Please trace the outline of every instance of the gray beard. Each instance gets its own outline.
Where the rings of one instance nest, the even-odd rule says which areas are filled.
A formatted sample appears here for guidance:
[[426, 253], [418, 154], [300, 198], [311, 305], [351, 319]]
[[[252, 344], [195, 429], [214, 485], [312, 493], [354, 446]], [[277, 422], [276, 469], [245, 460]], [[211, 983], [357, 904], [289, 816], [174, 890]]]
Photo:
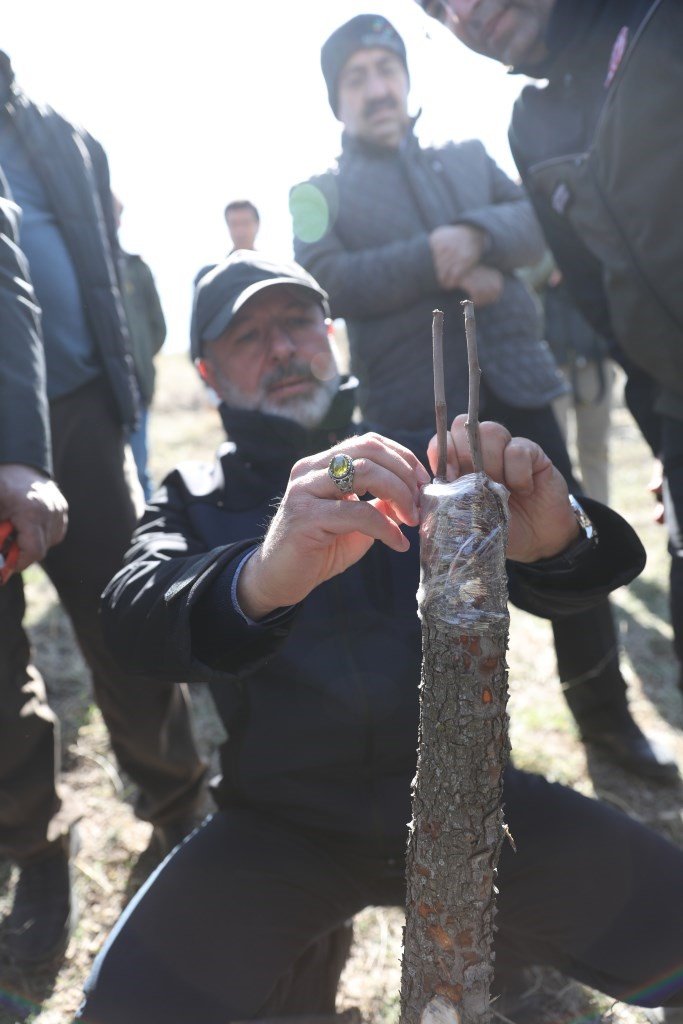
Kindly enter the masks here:
[[229, 381], [222, 377], [217, 380], [219, 387], [219, 397], [231, 408], [259, 411], [267, 414], [278, 415], [294, 421], [304, 428], [310, 429], [318, 426], [327, 413], [338, 390], [341, 378], [337, 372], [331, 379], [322, 381], [315, 378], [315, 389], [311, 395], [294, 396], [286, 401], [275, 402], [269, 399], [267, 391], [253, 396], [246, 396]]

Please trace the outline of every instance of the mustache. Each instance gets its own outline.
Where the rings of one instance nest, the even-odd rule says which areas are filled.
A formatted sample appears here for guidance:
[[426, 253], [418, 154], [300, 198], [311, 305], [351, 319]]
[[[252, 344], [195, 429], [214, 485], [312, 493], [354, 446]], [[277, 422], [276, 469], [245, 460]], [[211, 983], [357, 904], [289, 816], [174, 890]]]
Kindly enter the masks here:
[[384, 110], [396, 110], [398, 106], [396, 100], [392, 97], [386, 97], [368, 101], [365, 106], [364, 111], [364, 116], [369, 117], [378, 112]]
[[284, 381], [293, 378], [297, 378], [307, 381], [314, 382], [318, 381], [312, 370], [311, 365], [305, 361], [294, 359], [287, 364], [279, 366], [275, 368], [263, 378], [262, 385], [264, 392], [267, 392]]

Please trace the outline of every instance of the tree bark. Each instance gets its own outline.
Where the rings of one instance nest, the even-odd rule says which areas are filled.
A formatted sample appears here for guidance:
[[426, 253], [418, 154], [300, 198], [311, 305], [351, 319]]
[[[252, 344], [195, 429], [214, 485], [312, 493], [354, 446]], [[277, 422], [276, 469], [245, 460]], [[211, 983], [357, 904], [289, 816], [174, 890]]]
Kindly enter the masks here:
[[489, 991], [493, 975], [494, 879], [505, 828], [501, 803], [504, 768], [508, 757], [506, 648], [508, 625], [505, 549], [507, 534], [507, 491], [478, 472], [449, 485], [438, 481], [424, 489], [422, 498], [420, 610], [423, 632], [423, 663], [420, 690], [420, 722], [418, 764], [413, 787], [413, 814], [407, 854], [407, 908], [401, 989], [401, 1024], [483, 1024], [490, 1020]]

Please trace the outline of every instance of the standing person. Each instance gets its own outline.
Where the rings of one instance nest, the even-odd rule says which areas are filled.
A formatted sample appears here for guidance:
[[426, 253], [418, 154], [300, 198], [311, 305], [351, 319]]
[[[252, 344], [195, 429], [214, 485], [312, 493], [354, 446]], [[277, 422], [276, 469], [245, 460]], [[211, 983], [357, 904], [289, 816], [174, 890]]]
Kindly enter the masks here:
[[[117, 249], [118, 267], [122, 298], [131, 342], [131, 346], [141, 406], [138, 424], [130, 433], [129, 440], [135, 461], [139, 479], [146, 500], [150, 499], [153, 487], [148, 467], [148, 420], [155, 387], [155, 375], [154, 358], [160, 350], [166, 337], [166, 324], [152, 272], [141, 256], [126, 252], [119, 245]], [[117, 238], [124, 206], [113, 193], [112, 198]]]
[[[15, 568], [17, 573], [44, 557], [48, 549], [63, 540], [67, 523], [67, 505], [57, 486], [51, 479], [52, 465], [40, 314], [29, 278], [27, 263], [18, 246], [19, 210], [10, 199], [6, 181], [0, 171], [0, 523], [12, 522], [20, 555]], [[0, 585], [0, 607], [15, 586], [8, 583], [6, 590]], [[0, 705], [0, 722], [4, 711]]]
[[[384, 427], [421, 428], [432, 421], [433, 383], [431, 360], [431, 314], [435, 306], [446, 311], [446, 394], [450, 409], [467, 408], [467, 358], [460, 301], [468, 294], [476, 302], [482, 376], [482, 414], [541, 444], [570, 482], [571, 464], [549, 402], [567, 389], [546, 344], [542, 342], [536, 303], [513, 270], [541, 258], [542, 238], [531, 207], [522, 190], [501, 172], [477, 141], [427, 150], [419, 145], [408, 112], [409, 81], [404, 42], [386, 18], [361, 14], [338, 28], [322, 46], [321, 61], [332, 110], [344, 125], [342, 154], [335, 170], [293, 188], [291, 198], [297, 258], [330, 294], [332, 314], [347, 319], [352, 371], [360, 378], [359, 402], [365, 418]], [[671, 758], [653, 748], [631, 717], [619, 663], [618, 640], [607, 600], [589, 612], [552, 622], [559, 673], [565, 696], [583, 737], [620, 765], [645, 776], [670, 779], [678, 776]]]
[[654, 454], [663, 462], [665, 515], [671, 552], [670, 599], [675, 648], [683, 687], [683, 325], [682, 246], [680, 232], [671, 228], [683, 220], [683, 134], [680, 129], [680, 99], [683, 89], [683, 58], [678, 42], [683, 34], [683, 8], [677, 0], [580, 0], [439, 0], [421, 5], [445, 22], [467, 46], [543, 83], [524, 88], [514, 108], [510, 130], [511, 150], [568, 289], [588, 320], [611, 342], [613, 355], [627, 370], [626, 400]]
[[[18, 247], [19, 210], [9, 198], [9, 187], [0, 171], [0, 526], [11, 527], [20, 553], [12, 575], [7, 564], [0, 578], [0, 622], [3, 630], [0, 645], [0, 773], [18, 784], [0, 786], [0, 849], [21, 825], [21, 801], [31, 796], [40, 800], [43, 794], [23, 784], [23, 761], [34, 746], [44, 746], [44, 759], [58, 761], [57, 721], [48, 704], [41, 676], [25, 667], [25, 636], [5, 626], [24, 613], [20, 572], [31, 564], [44, 558], [48, 550], [63, 539], [67, 524], [67, 504], [53, 480], [48, 406], [45, 388], [45, 364], [39, 311], [29, 277], [27, 262]], [[70, 919], [68, 867], [65, 857], [56, 857], [38, 870], [55, 879], [56, 912], [65, 923]], [[50, 817], [59, 810], [59, 797], [55, 792], [45, 794], [52, 805], [33, 810]], [[10, 676], [17, 685], [8, 694], [5, 682]], [[24, 881], [37, 872], [29, 866]]]
[[566, 443], [568, 435], [570, 417], [574, 424], [577, 455], [584, 492], [604, 504], [609, 504], [609, 439], [614, 378], [614, 368], [608, 357], [607, 342], [585, 319], [574, 303], [558, 271], [554, 271], [542, 292], [546, 338], [572, 390], [553, 401], [553, 408]]
[[535, 303], [513, 269], [535, 262], [543, 253], [542, 238], [526, 195], [495, 164], [478, 141], [423, 149], [414, 132], [415, 119], [408, 115], [409, 79], [404, 41], [386, 19], [375, 15], [359, 15], [337, 29], [321, 48], [321, 63], [332, 111], [343, 124], [342, 153], [334, 169], [294, 188], [291, 194], [295, 256], [329, 291], [333, 316], [346, 318], [352, 371], [359, 379], [359, 404], [366, 419], [391, 427], [424, 428], [433, 416], [433, 387], [431, 365], [431, 311], [437, 306], [445, 311], [446, 387], [450, 407], [465, 408], [467, 392], [466, 357], [461, 300], [470, 296], [476, 303], [483, 375], [482, 401], [497, 408], [540, 410], [566, 389], [547, 347], [542, 343]]
[[[111, 642], [132, 669], [207, 681], [226, 728], [217, 813], [176, 850], [125, 911], [94, 965], [78, 1020], [91, 1024], [217, 1024], [248, 1019], [331, 1014], [348, 945], [347, 919], [368, 905], [405, 905], [405, 849], [417, 745], [421, 636], [415, 596], [419, 577], [418, 504], [428, 474], [422, 463], [429, 432], [386, 437], [353, 423], [354, 386], [337, 375], [326, 328], [327, 296], [303, 269], [237, 253], [205, 275], [196, 286], [191, 346], [202, 375], [222, 397], [221, 416], [230, 438], [214, 463], [186, 462], [168, 476], [135, 535], [126, 563], [104, 593], [103, 613]], [[498, 869], [495, 962], [498, 987], [532, 964], [548, 964], [619, 999], [652, 1004], [683, 1003], [683, 976], [680, 972], [683, 852], [626, 815], [511, 766], [503, 785], [506, 815], [517, 849], [505, 844]], [[566, 483], [538, 446], [489, 421], [481, 426], [485, 469], [512, 491], [508, 568], [518, 599], [533, 613], [587, 606], [643, 568], [644, 552], [631, 528], [612, 511], [586, 500], [600, 539], [597, 545], [581, 530], [569, 503]], [[448, 479], [472, 471], [462, 415], [450, 430]], [[434, 909], [436, 931], [446, 934], [454, 927], [448, 908]]]
[[[189, 827], [206, 769], [195, 751], [185, 690], [157, 680], [135, 678], [119, 669], [104, 642], [98, 610], [99, 594], [124, 553], [137, 517], [125, 455], [125, 429], [134, 422], [135, 389], [115, 271], [115, 237], [107, 163], [103, 150], [94, 140], [49, 109], [32, 103], [16, 84], [8, 56], [0, 52], [0, 163], [23, 215], [22, 238], [42, 316], [55, 480], [69, 502], [70, 522], [66, 539], [46, 554], [43, 564], [72, 622], [92, 676], [94, 689], [119, 763], [140, 787], [135, 812], [154, 824], [156, 840], [166, 848]], [[69, 933], [71, 900], [68, 864], [69, 822], [58, 816], [56, 720], [46, 705], [42, 681], [30, 661], [29, 642], [22, 625], [24, 604], [21, 576], [16, 574], [2, 590], [0, 684], [0, 852], [18, 864], [20, 873], [5, 934], [7, 953], [27, 968], [50, 960], [63, 950]]]
[[240, 250], [254, 250], [256, 238], [260, 225], [260, 215], [255, 205], [250, 200], [234, 200], [227, 204], [224, 213], [226, 224], [232, 241], [233, 251]]
[[524, 281], [536, 291], [543, 309], [544, 335], [570, 388], [569, 392], [553, 400], [553, 409], [566, 444], [571, 427], [574, 434], [583, 492], [604, 504], [609, 504], [609, 439], [615, 370], [608, 354], [608, 343], [585, 318], [574, 302], [549, 251], [540, 263], [519, 273]]

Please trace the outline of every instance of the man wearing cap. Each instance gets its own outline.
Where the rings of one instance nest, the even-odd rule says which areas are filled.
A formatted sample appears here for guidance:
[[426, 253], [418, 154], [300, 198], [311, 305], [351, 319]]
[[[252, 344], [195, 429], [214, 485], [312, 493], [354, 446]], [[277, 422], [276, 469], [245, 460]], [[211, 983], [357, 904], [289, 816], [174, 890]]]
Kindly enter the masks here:
[[[110, 643], [132, 669], [208, 682], [229, 738], [221, 751], [223, 777], [214, 790], [219, 810], [174, 853], [126, 911], [95, 965], [78, 1019], [92, 1024], [221, 1023], [250, 1018], [331, 1013], [348, 945], [348, 919], [369, 904], [403, 904], [406, 831], [417, 738], [421, 637], [415, 602], [419, 568], [417, 529], [427, 436], [416, 433], [391, 439], [353, 424], [354, 380], [339, 380], [327, 333], [325, 293], [303, 269], [240, 251], [199, 279], [192, 318], [192, 350], [202, 375], [221, 397], [221, 416], [231, 439], [214, 464], [186, 463], [168, 476], [136, 532], [126, 563], [105, 591], [103, 612]], [[518, 852], [506, 847], [500, 863], [496, 947], [498, 985], [529, 963], [549, 963], [619, 998], [673, 1003], [683, 1001], [680, 955], [683, 853], [626, 816], [544, 780], [509, 768], [505, 790], [506, 811]], [[585, 502], [600, 544], [583, 534], [567, 500], [566, 484], [539, 447], [490, 422], [481, 425], [486, 469], [513, 492], [509, 578], [520, 603], [533, 612], [588, 607], [611, 587], [630, 580], [643, 564], [643, 549], [626, 523], [600, 504]], [[450, 431], [449, 478], [469, 470], [463, 416]]]
[[[139, 489], [130, 474], [125, 432], [135, 419], [136, 391], [114, 258], [116, 252], [108, 163], [101, 145], [48, 106], [35, 104], [17, 84], [9, 57], [0, 50], [0, 167], [21, 214], [21, 246], [27, 260], [42, 328], [44, 376], [54, 478], [69, 506], [69, 528], [63, 541], [44, 553], [43, 565], [74, 628], [118, 763], [136, 785], [135, 813], [154, 824], [154, 843], [166, 852], [192, 824], [207, 769], [196, 751], [190, 720], [189, 695], [181, 688], [121, 673], [105, 644], [98, 612], [99, 595], [125, 551], [137, 519]], [[75, 801], [62, 801], [59, 784], [60, 764], [59, 723], [49, 704], [43, 681], [32, 661], [29, 638], [24, 628], [25, 600], [21, 573], [15, 573], [0, 590], [0, 853], [19, 867], [11, 910], [2, 929], [3, 954], [27, 971], [55, 961], [63, 954], [75, 921], [69, 862], [75, 836], [71, 826], [79, 811]], [[3, 346], [15, 349], [4, 363], [14, 376], [30, 353], [9, 322], [2, 322]], [[33, 436], [33, 466], [45, 469], [28, 406], [23, 408], [12, 432], [26, 442]], [[24, 393], [14, 384], [8, 396], [0, 389], [3, 412], [18, 408]], [[6, 505], [0, 515], [22, 525]], [[33, 297], [20, 298], [26, 307]]]
[[[445, 310], [446, 392], [449, 408], [459, 412], [467, 407], [467, 360], [460, 300], [470, 295], [476, 303], [482, 382], [482, 414], [541, 444], [575, 490], [569, 458], [549, 401], [565, 389], [546, 343], [542, 341], [535, 303], [512, 269], [538, 260], [543, 242], [526, 195], [497, 167], [477, 140], [435, 148], [421, 148], [407, 110], [409, 83], [404, 42], [386, 18], [361, 14], [338, 28], [322, 47], [321, 62], [332, 110], [343, 123], [342, 153], [334, 170], [293, 188], [291, 196], [296, 257], [328, 290], [333, 315], [347, 318], [352, 370], [359, 379], [359, 402], [365, 418], [384, 427], [418, 428], [430, 424], [434, 412], [431, 361], [431, 310]], [[617, 635], [607, 600], [588, 614], [553, 622], [559, 677], [583, 739], [616, 763], [640, 775], [667, 781], [679, 777], [669, 755], [651, 745], [631, 716], [619, 663]]]

